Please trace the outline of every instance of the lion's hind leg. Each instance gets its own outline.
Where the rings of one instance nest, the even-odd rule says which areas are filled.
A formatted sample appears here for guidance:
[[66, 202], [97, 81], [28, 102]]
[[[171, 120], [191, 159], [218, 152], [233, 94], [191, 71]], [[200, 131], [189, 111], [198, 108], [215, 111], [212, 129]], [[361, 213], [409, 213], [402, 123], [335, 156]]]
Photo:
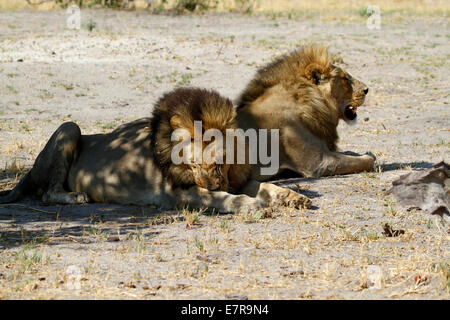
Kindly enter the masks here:
[[49, 190], [44, 194], [42, 198], [43, 202], [49, 203], [68, 204], [81, 204], [89, 202], [89, 198], [85, 193], [79, 192], [67, 192], [63, 190]]
[[89, 201], [88, 197], [85, 193], [69, 192], [65, 191], [66, 180], [70, 167], [77, 155], [81, 136], [81, 131], [77, 124], [70, 122], [66, 122], [57, 129], [51, 137], [44, 148], [38, 156], [33, 167], [30, 172], [31, 179], [37, 187], [44, 191], [42, 198], [43, 202], [53, 203], [70, 204], [85, 203]]

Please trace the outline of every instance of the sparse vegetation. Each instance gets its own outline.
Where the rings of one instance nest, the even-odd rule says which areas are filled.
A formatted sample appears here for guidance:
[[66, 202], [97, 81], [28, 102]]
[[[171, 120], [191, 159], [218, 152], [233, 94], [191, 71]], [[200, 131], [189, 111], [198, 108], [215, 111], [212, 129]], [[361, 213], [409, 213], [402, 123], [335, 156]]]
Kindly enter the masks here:
[[46, 89], [42, 89], [40, 90], [41, 94], [39, 96], [42, 100], [49, 99], [53, 98], [54, 96], [54, 94], [50, 92]]
[[60, 86], [67, 90], [67, 91], [71, 90], [75, 89], [74, 88], [73, 84], [60, 83], [59, 86]]
[[[354, 20], [358, 18], [366, 19], [369, 15], [366, 6], [361, 6], [360, 2], [354, 1], [327, 0], [321, 1], [259, 0], [233, 0], [229, 1], [219, 0], [156, 0], [151, 3], [145, 2], [136, 6], [136, 1], [116, 0], [43, 0], [39, 1], [29, 0], [3, 0], [0, 4], [0, 10], [28, 8], [50, 8], [60, 7], [64, 8], [73, 3], [81, 7], [94, 7], [102, 6], [113, 9], [150, 9], [156, 13], [166, 11], [174, 11], [178, 13], [202, 12], [208, 10], [237, 12], [249, 14], [260, 13], [270, 16], [274, 19], [284, 17], [291, 19], [298, 17], [309, 19], [320, 16], [324, 20]], [[421, 0], [401, 1], [379, 0], [376, 4], [380, 7], [385, 18], [390, 18], [394, 21], [404, 17], [408, 17], [412, 15], [437, 15], [444, 16], [448, 15], [450, 8], [446, 0], [436, 0], [424, 6]], [[16, 29], [16, 25], [8, 24], [9, 28]]]
[[115, 128], [117, 126], [113, 123], [109, 123], [101, 125], [101, 128], [105, 130], [110, 130]]
[[449, 294], [450, 290], [450, 264], [447, 262], [443, 262], [436, 264], [432, 263], [432, 269], [433, 269], [438, 272], [441, 277], [442, 281], [442, 285]]
[[91, 20], [87, 23], [86, 27], [89, 32], [93, 31], [96, 27], [97, 26], [96, 22], [95, 22], [92, 20]]
[[[448, 89], [445, 81], [449, 66], [445, 46], [450, 36], [441, 31], [448, 3], [430, 2], [426, 8], [415, 2], [379, 0], [383, 17], [381, 31], [367, 31], [360, 2], [324, 1], [258, 1], [247, 15], [207, 15], [198, 6], [193, 12], [183, 8], [184, 18], [164, 14], [150, 20], [147, 13], [104, 10], [89, 11], [85, 0], [81, 32], [52, 32], [48, 37], [47, 30], [62, 30], [60, 11], [50, 11], [45, 22], [26, 18], [29, 12], [20, 12], [21, 23], [9, 28], [13, 17], [6, 18], [0, 44], [0, 79], [0, 191], [10, 190], [24, 176], [54, 130], [64, 121], [77, 121], [85, 135], [106, 132], [121, 124], [146, 116], [157, 97], [175, 86], [197, 85], [214, 88], [234, 99], [256, 70], [274, 57], [311, 41], [329, 45], [335, 62], [342, 63], [357, 76], [361, 75], [370, 87], [368, 99], [358, 110], [359, 124], [351, 127], [341, 123], [342, 138], [339, 143], [340, 150], [371, 151], [377, 155], [376, 170], [359, 174], [317, 179], [291, 177], [279, 182], [312, 197], [312, 209], [272, 208], [236, 214], [220, 214], [199, 210], [168, 210], [155, 206], [86, 205], [80, 206], [43, 205], [38, 198], [0, 206], [0, 299], [131, 299], [228, 299], [232, 297], [259, 299], [449, 299], [449, 232], [439, 218], [414, 209], [409, 211], [386, 192], [399, 175], [423, 169], [447, 157], [450, 150], [448, 120]], [[383, 279], [380, 289], [372, 290], [367, 281], [368, 266], [381, 268]], [[76, 275], [66, 272], [71, 265], [78, 271], [81, 290], [67, 290]], [[124, 24], [107, 31], [105, 21], [111, 14]], [[206, 9], [243, 12], [235, 2], [231, 8]], [[86, 32], [90, 16], [97, 24], [91, 33]], [[173, 10], [168, 1], [162, 10]], [[51, 58], [64, 63], [47, 63]], [[0, 9], [7, 2], [0, 0]]]
[[181, 79], [175, 84], [175, 88], [176, 87], [188, 86], [190, 84], [191, 80], [193, 77], [191, 73], [185, 73], [181, 75]]
[[6, 87], [8, 89], [9, 93], [14, 94], [20, 93], [17, 91], [19, 90], [17, 90], [11, 85], [7, 84]]
[[363, 6], [358, 9], [358, 14], [362, 17], [366, 17], [370, 16], [370, 12], [369, 12], [367, 7]]
[[194, 243], [197, 248], [200, 252], [204, 252], [205, 250], [205, 248], [203, 242], [199, 239], [197, 235], [195, 235], [194, 238]]

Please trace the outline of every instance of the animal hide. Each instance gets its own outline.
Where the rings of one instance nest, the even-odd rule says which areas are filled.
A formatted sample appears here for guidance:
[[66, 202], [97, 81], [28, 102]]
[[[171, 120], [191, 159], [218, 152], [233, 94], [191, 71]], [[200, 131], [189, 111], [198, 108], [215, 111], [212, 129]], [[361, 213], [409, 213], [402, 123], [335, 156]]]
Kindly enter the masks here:
[[394, 194], [401, 203], [409, 208], [419, 208], [430, 214], [449, 215], [450, 205], [450, 166], [443, 161], [429, 169], [413, 172], [400, 176], [397, 180], [393, 181], [393, 186], [387, 192]]

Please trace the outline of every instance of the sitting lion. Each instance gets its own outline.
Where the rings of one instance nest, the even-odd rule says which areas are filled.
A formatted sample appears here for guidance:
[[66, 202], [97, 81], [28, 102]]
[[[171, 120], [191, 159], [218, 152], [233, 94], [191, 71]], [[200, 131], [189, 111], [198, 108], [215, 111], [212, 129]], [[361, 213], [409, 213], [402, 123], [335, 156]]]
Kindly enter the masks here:
[[[236, 127], [235, 112], [230, 101], [211, 91], [196, 89], [180, 88], [163, 96], [156, 104], [153, 116], [122, 125], [108, 134], [81, 135], [80, 128], [73, 121], [62, 124], [51, 137], [37, 158], [32, 168], [20, 181], [15, 188], [0, 198], [0, 203], [7, 203], [16, 201], [26, 194], [41, 195], [44, 202], [70, 204], [85, 203], [91, 200], [98, 202], [145, 205], [153, 204], [166, 208], [173, 208], [179, 206], [188, 206], [193, 209], [208, 208], [223, 212], [234, 212], [252, 210], [278, 204], [309, 207], [311, 201], [306, 197], [291, 190], [273, 185], [249, 180], [251, 169], [247, 164], [233, 165], [225, 165], [217, 163], [183, 164], [176, 165], [172, 161], [171, 156], [175, 143], [172, 139], [172, 133], [180, 127], [192, 133], [194, 120], [201, 120], [204, 128], [215, 128], [220, 131]], [[233, 194], [227, 191], [239, 192], [241, 194]]]
[[[354, 173], [371, 170], [374, 166], [375, 156], [369, 152], [363, 155], [356, 154], [352, 152], [337, 152], [337, 143], [338, 139], [337, 128], [340, 119], [352, 124], [356, 119], [358, 107], [362, 105], [369, 90], [366, 85], [339, 67], [333, 65], [326, 48], [321, 46], [309, 46], [283, 56], [269, 65], [262, 67], [240, 96], [238, 103], [237, 116], [239, 127], [246, 129], [280, 129], [280, 170], [288, 169], [308, 177]], [[260, 165], [254, 165], [252, 177], [258, 180], [270, 179], [270, 175], [261, 175]]]

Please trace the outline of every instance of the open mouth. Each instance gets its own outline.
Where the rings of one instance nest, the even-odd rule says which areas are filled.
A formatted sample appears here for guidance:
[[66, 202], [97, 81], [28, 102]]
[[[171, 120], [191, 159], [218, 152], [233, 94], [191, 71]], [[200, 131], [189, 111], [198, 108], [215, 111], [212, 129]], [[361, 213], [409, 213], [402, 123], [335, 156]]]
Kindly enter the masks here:
[[357, 111], [357, 109], [350, 105], [349, 105], [345, 107], [344, 115], [347, 119], [352, 120], [354, 120], [357, 116], [356, 109]]

